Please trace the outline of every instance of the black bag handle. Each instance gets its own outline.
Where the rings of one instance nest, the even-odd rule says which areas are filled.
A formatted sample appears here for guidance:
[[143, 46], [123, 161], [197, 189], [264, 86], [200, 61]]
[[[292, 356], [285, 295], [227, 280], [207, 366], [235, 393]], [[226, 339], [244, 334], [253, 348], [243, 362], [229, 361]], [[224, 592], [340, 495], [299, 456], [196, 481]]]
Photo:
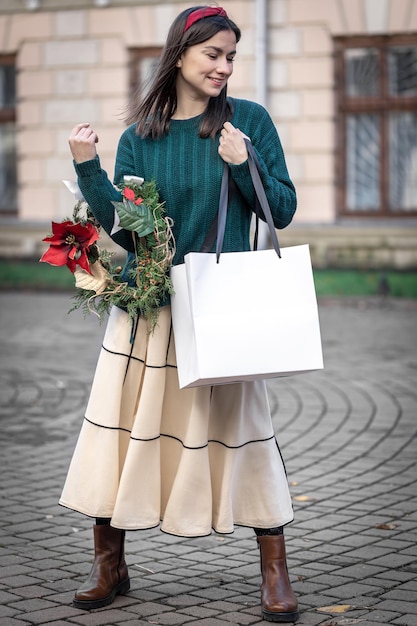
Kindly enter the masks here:
[[[262, 211], [269, 229], [273, 246], [279, 258], [281, 258], [280, 248], [275, 228], [271, 211], [264, 189], [260, 174], [262, 171], [255, 151], [249, 139], [245, 139], [245, 142], [248, 154], [248, 165], [256, 196], [256, 206], [255, 210], [256, 220], [255, 245], [255, 250], [257, 245], [257, 236], [260, 211]], [[223, 246], [228, 205], [230, 169], [225, 162], [223, 173], [219, 204], [217, 224], [216, 261], [219, 262]], [[214, 222], [210, 228], [209, 235], [212, 230]]]
[[[230, 170], [226, 164], [224, 164], [221, 189], [219, 203], [225, 201], [224, 198], [226, 198], [227, 206], [228, 206], [234, 193], [235, 193], [237, 187], [230, 175]], [[219, 216], [219, 212], [217, 211], [208, 231], [199, 252], [206, 253], [211, 253], [217, 237], [217, 231]]]

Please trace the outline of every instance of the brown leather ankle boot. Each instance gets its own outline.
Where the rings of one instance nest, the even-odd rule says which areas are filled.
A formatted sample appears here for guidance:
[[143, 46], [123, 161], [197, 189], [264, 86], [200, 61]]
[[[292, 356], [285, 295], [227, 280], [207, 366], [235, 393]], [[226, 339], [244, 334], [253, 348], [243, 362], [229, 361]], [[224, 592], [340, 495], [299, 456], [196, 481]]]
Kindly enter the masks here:
[[284, 535], [270, 535], [258, 536], [257, 540], [260, 550], [262, 579], [261, 592], [261, 605], [263, 618], [268, 621], [286, 623], [293, 622], [299, 618], [298, 605], [296, 597], [291, 587], [288, 575], [286, 560], [286, 555]]
[[87, 610], [100, 608], [112, 603], [116, 595], [127, 593], [130, 588], [130, 582], [127, 567], [124, 556], [124, 547], [125, 531], [114, 528], [109, 525], [94, 525], [94, 535], [95, 557], [92, 569], [87, 579], [77, 591], [72, 604], [78, 608]]

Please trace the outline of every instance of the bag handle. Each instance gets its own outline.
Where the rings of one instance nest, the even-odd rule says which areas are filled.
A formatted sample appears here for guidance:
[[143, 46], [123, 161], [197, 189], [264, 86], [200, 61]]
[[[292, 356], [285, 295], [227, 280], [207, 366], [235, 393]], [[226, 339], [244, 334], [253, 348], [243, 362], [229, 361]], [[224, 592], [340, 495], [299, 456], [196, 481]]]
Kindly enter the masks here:
[[[264, 189], [260, 173], [262, 171], [255, 151], [250, 140], [244, 139], [248, 154], [248, 161], [249, 169], [256, 196], [256, 206], [255, 211], [256, 219], [255, 250], [257, 245], [257, 236], [260, 211], [262, 211], [269, 229], [273, 246], [279, 258], [281, 258], [280, 248], [275, 228], [271, 211]], [[223, 172], [219, 203], [217, 226], [216, 259], [219, 262], [223, 246], [228, 205], [230, 169], [225, 162]]]
[[[200, 250], [201, 253], [210, 253], [218, 236], [218, 232], [219, 216], [220, 210], [218, 210], [210, 226]], [[220, 194], [219, 203], [219, 209], [221, 204], [225, 204], [227, 213], [227, 207], [229, 203], [231, 195], [231, 186], [229, 185], [230, 171], [226, 163], [224, 163]], [[224, 237], [224, 230], [225, 224], [223, 230], [223, 239]]]

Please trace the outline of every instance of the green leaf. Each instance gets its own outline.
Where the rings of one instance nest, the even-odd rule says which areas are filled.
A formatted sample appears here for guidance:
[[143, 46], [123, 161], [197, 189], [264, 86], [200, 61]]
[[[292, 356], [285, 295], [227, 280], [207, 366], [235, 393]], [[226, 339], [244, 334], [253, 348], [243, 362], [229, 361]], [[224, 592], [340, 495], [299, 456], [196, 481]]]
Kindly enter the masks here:
[[143, 237], [153, 232], [154, 228], [154, 221], [152, 212], [148, 206], [144, 203], [136, 205], [131, 201], [126, 201], [124, 202], [112, 202], [118, 214], [120, 221], [120, 226], [128, 230], [136, 232], [139, 237]]

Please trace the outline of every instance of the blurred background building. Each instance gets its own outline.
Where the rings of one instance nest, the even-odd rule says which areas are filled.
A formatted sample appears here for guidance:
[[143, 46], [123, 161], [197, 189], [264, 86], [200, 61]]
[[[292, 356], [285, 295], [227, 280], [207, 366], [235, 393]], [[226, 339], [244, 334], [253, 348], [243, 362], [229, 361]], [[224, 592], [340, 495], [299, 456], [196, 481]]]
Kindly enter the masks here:
[[[280, 133], [290, 172], [298, 191], [299, 207], [294, 223], [280, 235], [282, 245], [309, 242], [316, 267], [364, 267], [408, 269], [417, 268], [417, 0], [223, 0], [223, 6], [243, 30], [234, 72], [229, 84], [229, 95], [258, 101], [268, 108]], [[133, 0], [0, 0], [0, 257], [36, 257], [43, 250], [41, 240], [50, 230], [50, 219], [59, 221], [72, 213], [73, 199], [61, 180], [75, 179], [67, 141], [71, 128], [78, 122], [90, 122], [100, 137], [99, 150], [104, 168], [112, 175], [116, 145], [124, 127], [123, 112], [125, 104], [152, 71], [175, 14], [194, 3], [160, 2]]]

